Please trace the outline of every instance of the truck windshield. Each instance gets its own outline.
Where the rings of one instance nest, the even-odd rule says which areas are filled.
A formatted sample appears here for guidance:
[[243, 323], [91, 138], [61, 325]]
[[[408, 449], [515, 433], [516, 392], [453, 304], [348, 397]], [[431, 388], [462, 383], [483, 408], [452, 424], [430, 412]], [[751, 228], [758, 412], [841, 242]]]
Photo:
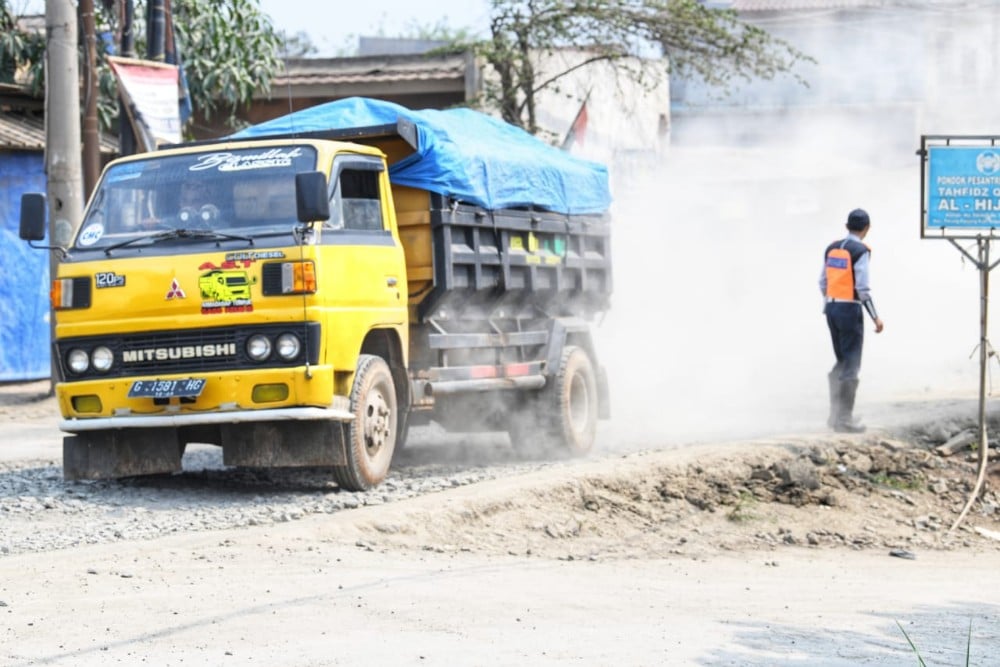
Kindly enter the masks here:
[[120, 163], [109, 167], [92, 199], [75, 242], [77, 248], [102, 249], [112, 246], [125, 247], [133, 240], [175, 230], [198, 230], [242, 237], [279, 232], [290, 232], [296, 223], [295, 173], [316, 169], [316, 150], [310, 146], [258, 146], [231, 150], [176, 154]]

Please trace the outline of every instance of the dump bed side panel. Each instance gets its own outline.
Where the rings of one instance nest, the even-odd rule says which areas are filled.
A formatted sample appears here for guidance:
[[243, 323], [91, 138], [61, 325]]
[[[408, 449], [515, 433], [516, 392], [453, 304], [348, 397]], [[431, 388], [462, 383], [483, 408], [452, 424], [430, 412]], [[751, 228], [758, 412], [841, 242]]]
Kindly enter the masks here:
[[[430, 194], [429, 229], [433, 254], [433, 284], [421, 295], [411, 286], [411, 301], [420, 322], [432, 318], [455, 319], [505, 318], [531, 316], [590, 318], [608, 308], [612, 287], [609, 218], [604, 215], [571, 216], [531, 210], [511, 210], [491, 211], [458, 203], [436, 194]], [[414, 224], [411, 241], [426, 246], [426, 232], [418, 233]], [[412, 251], [414, 259], [422, 255]]]

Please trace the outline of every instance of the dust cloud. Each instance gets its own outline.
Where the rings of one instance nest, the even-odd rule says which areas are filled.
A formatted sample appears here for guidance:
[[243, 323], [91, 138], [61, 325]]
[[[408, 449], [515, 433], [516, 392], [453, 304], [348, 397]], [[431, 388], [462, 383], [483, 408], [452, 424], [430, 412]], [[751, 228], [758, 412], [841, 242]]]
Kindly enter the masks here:
[[[653, 446], [718, 437], [744, 437], [824, 430], [828, 404], [826, 376], [834, 361], [817, 282], [825, 245], [844, 236], [847, 212], [859, 206], [871, 215], [872, 288], [886, 330], [877, 336], [867, 316], [857, 413], [872, 426], [878, 426], [877, 403], [979, 395], [980, 276], [978, 270], [947, 240], [920, 239], [920, 134], [996, 134], [999, 129], [965, 114], [962, 106], [930, 98], [903, 102], [890, 109], [883, 104], [842, 114], [830, 109], [770, 110], [763, 119], [738, 112], [690, 126], [683, 141], [674, 141], [655, 165], [613, 164], [613, 247], [615, 282], [612, 308], [597, 332], [599, 351], [611, 384], [613, 420], [603, 434], [604, 446]], [[737, 123], [750, 117], [755, 131], [731, 142], [719, 137], [740, 136], [722, 123]], [[1000, 389], [1000, 367], [991, 361], [988, 379]], [[1000, 319], [997, 311], [991, 316], [991, 335]], [[962, 243], [975, 255], [975, 241]]]

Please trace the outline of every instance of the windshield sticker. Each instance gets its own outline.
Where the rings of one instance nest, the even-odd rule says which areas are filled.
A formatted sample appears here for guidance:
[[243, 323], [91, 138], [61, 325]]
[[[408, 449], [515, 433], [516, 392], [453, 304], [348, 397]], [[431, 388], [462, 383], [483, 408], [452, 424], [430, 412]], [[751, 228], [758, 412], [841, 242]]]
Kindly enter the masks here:
[[140, 178], [142, 174], [137, 172], [135, 173], [112, 173], [108, 175], [107, 180], [108, 184], [115, 183], [119, 183]]
[[142, 175], [143, 164], [139, 162], [133, 162], [119, 165], [110, 170], [106, 180], [111, 183], [134, 179]]
[[201, 156], [196, 164], [189, 167], [190, 171], [197, 171], [213, 169], [223, 172], [289, 167], [293, 165], [293, 160], [303, 155], [302, 149], [298, 147], [287, 149], [275, 148], [258, 153], [241, 154], [227, 153], [215, 153]]
[[78, 245], [82, 247], [87, 247], [93, 245], [99, 240], [100, 240], [105, 232], [103, 223], [92, 223], [82, 230], [78, 239]]

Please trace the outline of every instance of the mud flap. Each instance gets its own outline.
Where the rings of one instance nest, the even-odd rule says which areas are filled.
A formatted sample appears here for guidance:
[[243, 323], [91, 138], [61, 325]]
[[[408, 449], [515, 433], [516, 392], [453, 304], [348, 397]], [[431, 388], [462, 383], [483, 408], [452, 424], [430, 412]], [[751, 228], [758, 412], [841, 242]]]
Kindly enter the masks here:
[[91, 432], [65, 437], [63, 441], [63, 474], [66, 481], [92, 479], [110, 479], [141, 475], [180, 472], [182, 450], [175, 429], [124, 429], [120, 430]]
[[224, 465], [267, 468], [268, 467], [342, 466], [347, 464], [345, 447], [347, 423], [332, 421], [284, 421], [229, 424], [221, 426]]
[[596, 367], [596, 381], [598, 393], [598, 418], [602, 420], [609, 420], [611, 417], [610, 402], [610, 395], [607, 374], [603, 366]]

